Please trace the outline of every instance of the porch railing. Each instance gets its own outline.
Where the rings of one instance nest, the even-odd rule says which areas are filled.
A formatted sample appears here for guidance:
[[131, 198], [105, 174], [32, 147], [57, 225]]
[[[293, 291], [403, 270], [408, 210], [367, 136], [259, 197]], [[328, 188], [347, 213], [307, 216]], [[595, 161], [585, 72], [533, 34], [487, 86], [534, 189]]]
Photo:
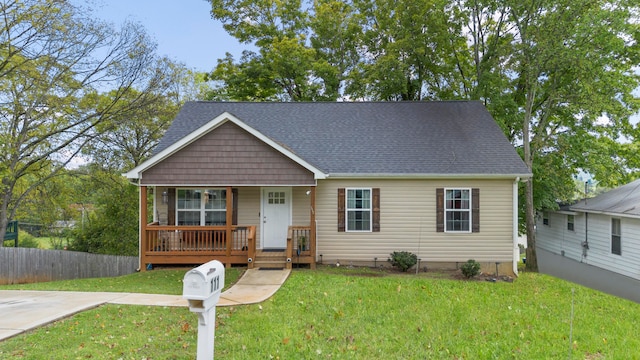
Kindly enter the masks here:
[[288, 258], [297, 263], [306, 263], [315, 265], [314, 256], [312, 249], [313, 245], [311, 235], [311, 226], [289, 226], [287, 236], [287, 245], [286, 254]]
[[248, 258], [255, 254], [255, 226], [246, 226], [232, 225], [231, 230], [231, 235], [228, 239], [226, 226], [169, 226], [152, 223], [146, 225], [142, 245], [142, 251], [148, 262], [175, 263], [184, 263], [184, 256], [189, 255], [191, 260], [198, 255], [213, 257], [228, 264], [233, 263], [247, 263]]

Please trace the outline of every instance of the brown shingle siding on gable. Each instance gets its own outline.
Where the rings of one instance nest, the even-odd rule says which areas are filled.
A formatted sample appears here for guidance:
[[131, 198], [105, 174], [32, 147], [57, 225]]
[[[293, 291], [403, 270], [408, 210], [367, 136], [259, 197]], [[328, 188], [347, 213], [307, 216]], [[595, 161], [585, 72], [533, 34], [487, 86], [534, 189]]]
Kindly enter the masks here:
[[231, 122], [226, 122], [220, 126], [143, 173], [141, 181], [143, 185], [161, 184], [166, 185], [229, 185], [314, 185], [315, 181], [312, 173], [247, 132]]

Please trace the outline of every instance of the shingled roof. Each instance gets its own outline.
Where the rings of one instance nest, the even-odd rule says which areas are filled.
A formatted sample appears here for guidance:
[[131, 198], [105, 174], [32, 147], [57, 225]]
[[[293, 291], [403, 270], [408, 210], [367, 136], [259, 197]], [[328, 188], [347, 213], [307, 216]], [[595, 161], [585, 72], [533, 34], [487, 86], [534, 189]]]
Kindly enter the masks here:
[[583, 212], [602, 213], [625, 215], [635, 217], [640, 217], [640, 179], [601, 194], [595, 197], [580, 201], [570, 207], [571, 210]]
[[226, 112], [328, 175], [429, 175], [530, 176], [526, 166], [482, 103], [475, 101], [445, 101], [441, 102], [289, 102], [285, 103], [265, 102], [189, 102], [185, 104], [155, 150], [156, 155], [182, 139]]

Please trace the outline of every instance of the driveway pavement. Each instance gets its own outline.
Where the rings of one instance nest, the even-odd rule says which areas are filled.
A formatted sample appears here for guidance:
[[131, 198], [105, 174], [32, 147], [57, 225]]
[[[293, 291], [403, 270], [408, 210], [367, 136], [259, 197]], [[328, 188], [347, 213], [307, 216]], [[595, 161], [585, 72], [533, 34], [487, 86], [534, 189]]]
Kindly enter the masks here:
[[640, 281], [611, 271], [561, 256], [537, 247], [537, 253], [539, 272], [544, 273], [610, 294], [636, 302], [640, 304]]
[[[83, 311], [97, 307], [103, 304], [117, 304], [159, 306], [187, 306], [187, 301], [180, 295], [165, 295], [126, 293], [98, 292], [37, 291], [15, 290], [0, 290], [0, 341], [24, 332]], [[280, 287], [289, 276], [291, 270], [268, 270], [252, 269], [246, 271], [242, 277], [230, 288], [222, 294], [217, 306], [230, 306], [259, 303], [271, 297]]]

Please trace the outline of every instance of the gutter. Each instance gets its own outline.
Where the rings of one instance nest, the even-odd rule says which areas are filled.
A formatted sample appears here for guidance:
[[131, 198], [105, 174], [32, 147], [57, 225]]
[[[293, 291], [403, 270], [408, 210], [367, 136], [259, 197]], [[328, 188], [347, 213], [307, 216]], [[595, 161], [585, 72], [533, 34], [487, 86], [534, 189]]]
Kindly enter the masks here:
[[424, 173], [426, 174], [418, 173], [331, 173], [326, 176], [327, 179], [514, 179], [518, 182], [532, 177], [532, 174], [468, 174], [444, 173], [440, 174]]

